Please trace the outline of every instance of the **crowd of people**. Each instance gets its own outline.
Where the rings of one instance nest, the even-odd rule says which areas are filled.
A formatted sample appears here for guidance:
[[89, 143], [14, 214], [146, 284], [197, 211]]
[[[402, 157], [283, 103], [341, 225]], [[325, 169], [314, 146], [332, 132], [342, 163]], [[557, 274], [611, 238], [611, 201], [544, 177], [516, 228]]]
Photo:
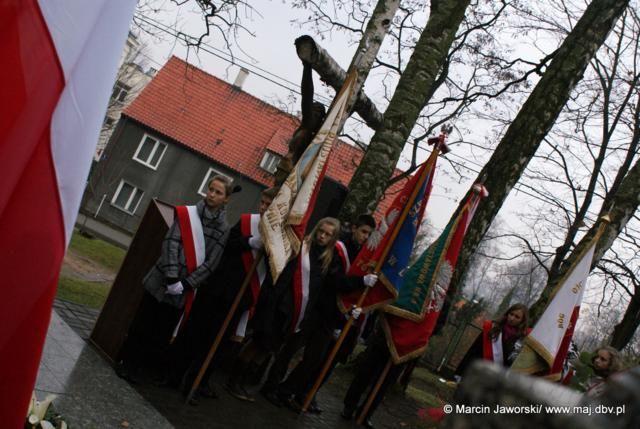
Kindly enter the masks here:
[[[223, 176], [214, 176], [209, 183], [205, 198], [194, 206], [176, 208], [176, 219], [165, 236], [159, 259], [143, 280], [144, 296], [121, 349], [116, 369], [118, 375], [132, 382], [138, 382], [141, 369], [150, 370], [156, 375], [158, 384], [182, 390], [186, 396], [190, 391], [203, 366], [207, 370], [191, 403], [196, 405], [202, 397], [215, 398], [217, 394], [210, 381], [212, 373], [220, 364], [220, 356], [232, 356], [228, 378], [224, 386], [230, 395], [242, 401], [252, 402], [256, 400], [247, 385], [266, 378], [259, 391], [271, 403], [301, 412], [307, 395], [317, 380], [346, 320], [351, 317], [356, 320], [356, 326], [350, 330], [322, 382], [326, 381], [337, 362], [345, 362], [364, 331], [370, 333], [366, 348], [344, 398], [343, 418], [350, 420], [361, 414], [366, 400], [390, 356], [384, 334], [371, 315], [361, 317], [361, 309], [354, 306], [345, 315], [336, 305], [340, 294], [362, 291], [377, 284], [377, 275], [372, 273], [359, 277], [347, 276], [348, 268], [376, 226], [375, 218], [367, 214], [359, 215], [345, 231], [337, 219], [326, 217], [317, 222], [303, 241], [298, 255], [288, 263], [274, 283], [271, 277], [258, 226], [261, 218], [277, 194], [278, 188], [269, 188], [262, 192], [257, 213], [242, 215], [233, 228], [227, 224], [225, 207], [233, 192], [231, 181]], [[481, 333], [465, 355], [456, 372], [459, 378], [474, 360], [485, 359], [507, 367], [513, 362], [521, 340], [529, 333], [528, 308], [519, 302], [511, 306], [498, 320], [485, 322]], [[622, 368], [619, 353], [610, 346], [597, 349], [591, 364], [592, 374], [579, 386], [590, 395], [599, 395], [606, 377]], [[371, 417], [388, 389], [413, 362], [391, 366], [360, 420], [365, 427], [373, 427]], [[211, 364], [205, 365], [206, 357], [219, 332], [223, 332], [222, 345]], [[322, 412], [314, 398], [305, 410], [311, 413]], [[244, 283], [248, 283], [234, 312], [230, 310]], [[291, 363], [298, 352], [302, 357], [292, 370]], [[222, 329], [227, 316], [231, 317], [226, 330]]]
[[[326, 217], [317, 222], [303, 241], [299, 254], [288, 263], [274, 283], [271, 278], [258, 227], [260, 219], [278, 192], [274, 187], [262, 192], [258, 214], [244, 214], [233, 228], [227, 224], [225, 208], [234, 188], [225, 176], [215, 176], [210, 181], [205, 198], [189, 210], [176, 209], [176, 218], [164, 239], [159, 259], [144, 279], [144, 296], [120, 352], [116, 369], [117, 375], [136, 383], [143, 368], [156, 374], [158, 384], [181, 389], [185, 395], [189, 392], [223, 323], [230, 313], [231, 320], [224, 334], [222, 349], [216, 356], [233, 355], [233, 362], [225, 388], [235, 398], [251, 402], [256, 399], [247, 389], [249, 377], [258, 375], [272, 361], [260, 392], [270, 402], [300, 410], [306, 395], [318, 377], [339, 331], [350, 316], [358, 321], [339, 350], [337, 361], [344, 361], [353, 350], [362, 331], [361, 308], [354, 307], [344, 315], [337, 306], [338, 294], [362, 291], [378, 282], [375, 273], [359, 277], [347, 276], [348, 268], [376, 226], [375, 218], [366, 214], [358, 216], [345, 232], [337, 218]], [[197, 404], [200, 398], [218, 396], [209, 381], [219, 363], [217, 358], [208, 367], [192, 403]], [[247, 276], [250, 282], [234, 312], [229, 311]], [[190, 261], [195, 243], [202, 245], [200, 261]], [[289, 372], [293, 356], [302, 350], [302, 360]], [[308, 409], [312, 413], [321, 411], [314, 399]]]

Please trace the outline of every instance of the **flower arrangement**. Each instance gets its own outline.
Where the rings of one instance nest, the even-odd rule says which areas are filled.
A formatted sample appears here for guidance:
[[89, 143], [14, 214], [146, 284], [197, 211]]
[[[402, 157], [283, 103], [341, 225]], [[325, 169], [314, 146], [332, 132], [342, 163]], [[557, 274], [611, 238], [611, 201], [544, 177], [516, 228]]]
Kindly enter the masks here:
[[24, 428], [27, 429], [34, 429], [38, 428], [47, 429], [67, 429], [68, 427], [60, 415], [56, 414], [51, 406], [52, 402], [56, 397], [56, 395], [49, 395], [42, 401], [38, 401], [34, 392], [31, 398]]

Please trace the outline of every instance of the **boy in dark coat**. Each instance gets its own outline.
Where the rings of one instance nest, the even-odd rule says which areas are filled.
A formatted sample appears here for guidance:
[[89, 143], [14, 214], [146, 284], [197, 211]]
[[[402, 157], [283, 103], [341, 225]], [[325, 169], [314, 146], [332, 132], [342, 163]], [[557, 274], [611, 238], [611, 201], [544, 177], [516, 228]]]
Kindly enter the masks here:
[[[195, 302], [188, 322], [183, 332], [174, 344], [172, 354], [171, 384], [178, 385], [186, 373], [184, 389], [189, 390], [211, 347], [238, 293], [256, 254], [263, 247], [257, 226], [260, 219], [277, 193], [278, 188], [268, 188], [261, 193], [259, 214], [243, 214], [238, 222], [231, 230], [220, 264], [215, 272], [201, 289]], [[257, 301], [261, 286], [271, 282], [264, 259], [258, 266], [232, 318], [225, 335], [227, 349], [233, 348], [244, 337], [248, 320]], [[208, 382], [214, 365], [210, 364], [199, 393], [207, 398], [216, 396]]]

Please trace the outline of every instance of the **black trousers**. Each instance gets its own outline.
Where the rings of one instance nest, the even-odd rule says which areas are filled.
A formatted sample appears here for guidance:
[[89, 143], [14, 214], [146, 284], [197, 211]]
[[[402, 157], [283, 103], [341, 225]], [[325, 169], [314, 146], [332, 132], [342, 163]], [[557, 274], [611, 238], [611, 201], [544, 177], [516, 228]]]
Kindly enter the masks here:
[[173, 331], [179, 320], [182, 310], [166, 303], [159, 302], [149, 293], [145, 291], [140, 305], [128, 332], [127, 336], [119, 353], [119, 359], [128, 367], [133, 370], [144, 368], [162, 369], [166, 364], [168, 355], [169, 344]]
[[301, 348], [305, 346], [305, 340], [306, 340], [304, 331], [302, 331], [289, 336], [275, 356], [275, 360], [269, 371], [266, 382], [263, 387], [263, 391], [273, 391], [278, 390], [280, 382], [282, 381], [288, 371], [289, 365], [294, 356]]
[[[203, 288], [198, 293], [186, 324], [171, 347], [170, 354], [169, 377], [175, 383], [179, 383], [186, 374], [185, 382], [190, 385], [203, 364], [210, 349], [228, 313], [231, 304]], [[241, 315], [241, 311], [236, 311], [226, 331], [222, 341], [208, 368], [203, 380], [208, 381], [213, 369], [219, 366], [223, 356], [230, 348], [229, 337], [233, 334]]]
[[[345, 409], [354, 411], [362, 409], [384, 370], [391, 357], [385, 342], [384, 335], [381, 331], [378, 331], [365, 351], [363, 358], [356, 370], [356, 375], [350, 386], [344, 399]], [[367, 419], [371, 417], [383, 399], [387, 391], [397, 380], [406, 364], [393, 365], [393, 363], [373, 401], [366, 416]]]
[[324, 364], [328, 355], [329, 348], [333, 341], [333, 333], [326, 329], [319, 329], [304, 338], [304, 351], [302, 359], [289, 375], [286, 380], [280, 387], [281, 392], [288, 394], [294, 394], [297, 398], [302, 399], [306, 396], [308, 390], [312, 387]]

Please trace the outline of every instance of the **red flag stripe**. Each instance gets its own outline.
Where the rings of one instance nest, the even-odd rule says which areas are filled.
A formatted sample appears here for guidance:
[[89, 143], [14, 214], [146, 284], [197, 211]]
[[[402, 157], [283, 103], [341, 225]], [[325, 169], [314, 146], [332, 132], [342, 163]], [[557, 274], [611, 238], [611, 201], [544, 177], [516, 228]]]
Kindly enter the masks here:
[[[7, 393], [0, 402], [0, 412], [3, 427], [18, 428], [23, 426], [27, 408], [35, 381], [66, 241], [71, 234], [86, 177], [117, 67], [117, 63], [135, 2], [127, 0], [131, 7], [123, 7], [123, 1], [84, 2], [23, 0], [0, 2], [0, 43], [3, 59], [0, 83], [4, 100], [0, 108], [0, 170], [3, 174], [0, 192], [0, 268], [3, 272], [3, 298], [0, 304], [0, 391]], [[86, 73], [85, 86], [76, 83], [77, 74], [86, 72], [88, 67], [99, 73]], [[126, 15], [129, 11], [128, 17], [119, 23], [109, 20], [118, 13]], [[60, 53], [67, 43], [81, 49], [68, 50], [62, 58]], [[96, 9], [92, 16], [78, 15], [78, 8], [85, 12], [91, 8]], [[81, 34], [78, 27], [86, 28], [91, 34]], [[87, 59], [84, 54], [89, 51], [93, 58]], [[70, 22], [82, 22], [77, 25], [64, 25]], [[101, 47], [94, 44], [101, 40]]]
[[15, 2], [1, 2], [0, 7], [0, 45], [3, 53], [2, 82], [5, 99], [0, 108], [0, 169], [3, 173], [3, 184], [0, 189], [0, 268], [3, 272], [3, 296], [0, 313], [0, 391], [6, 393], [0, 403], [0, 414], [3, 418], [3, 426], [11, 428], [22, 427], [34, 384], [48, 324], [65, 242], [60, 203], [50, 145], [50, 120], [64, 85], [64, 77], [43, 18], [35, 1], [25, 1], [19, 5]]

